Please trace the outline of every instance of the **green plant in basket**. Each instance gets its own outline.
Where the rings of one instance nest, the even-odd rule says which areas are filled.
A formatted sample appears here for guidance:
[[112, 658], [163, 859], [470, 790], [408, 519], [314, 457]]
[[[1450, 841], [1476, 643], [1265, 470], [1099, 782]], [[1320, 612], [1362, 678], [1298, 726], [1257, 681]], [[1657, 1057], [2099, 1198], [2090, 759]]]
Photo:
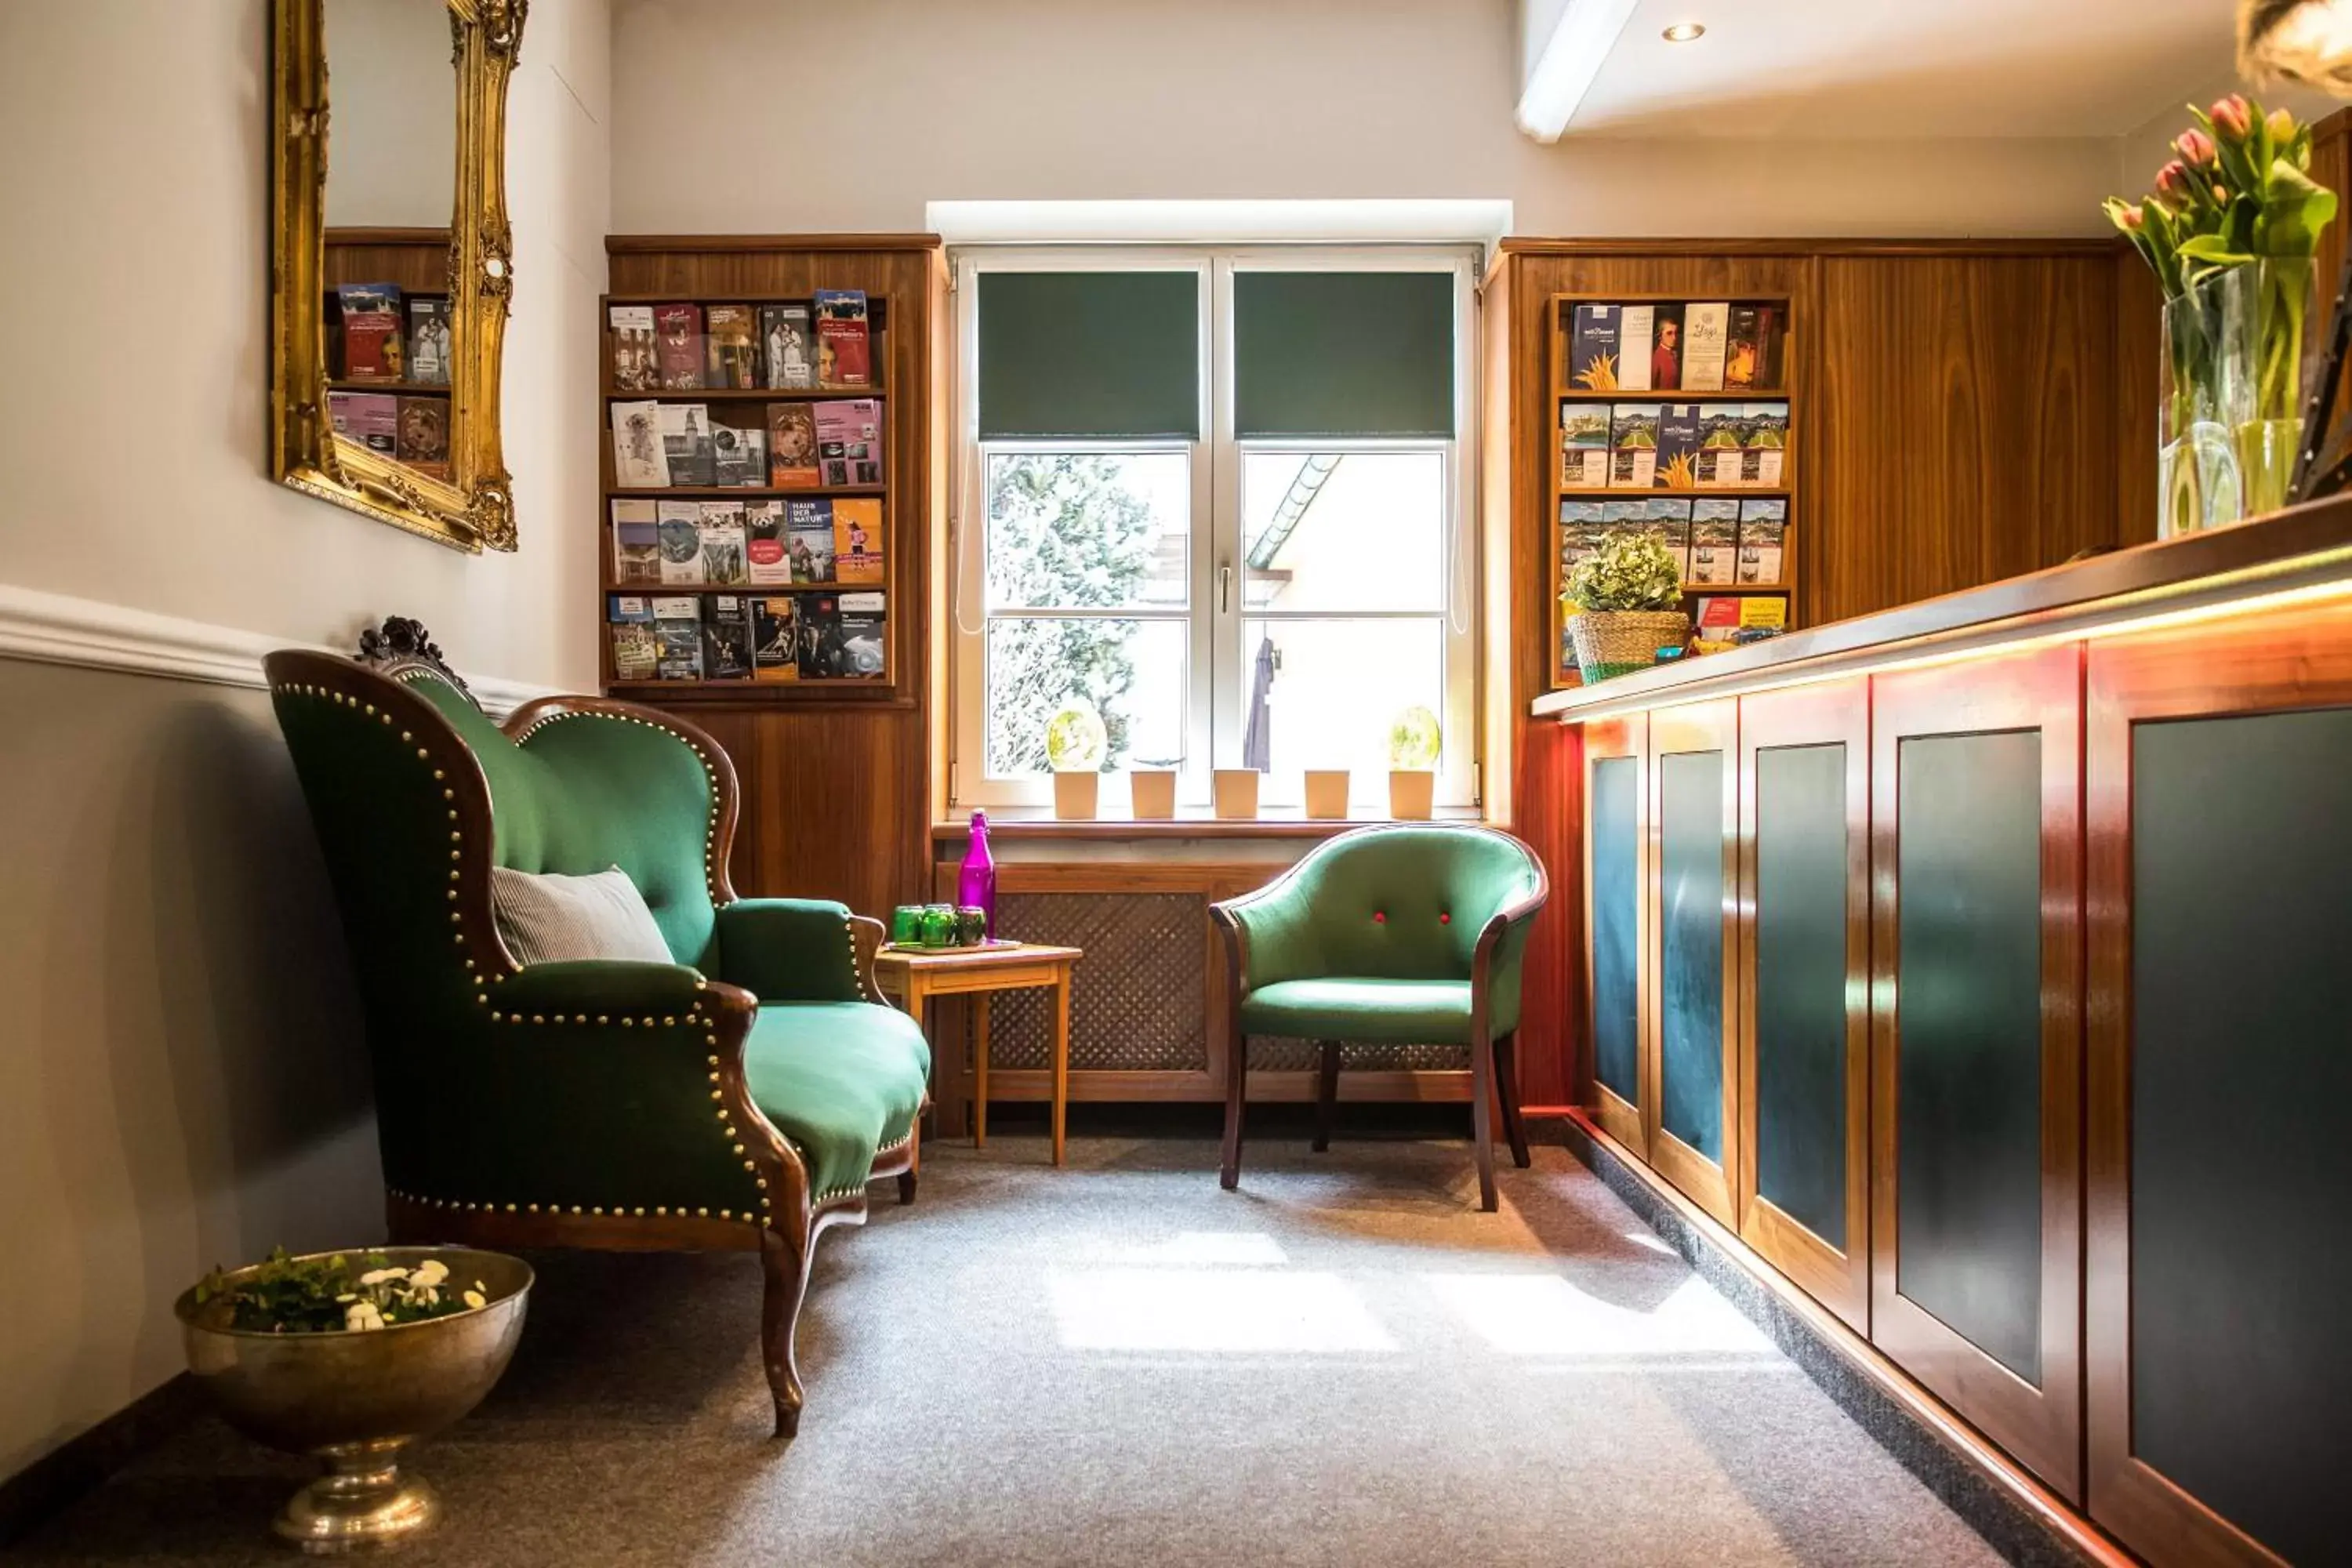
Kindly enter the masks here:
[[1668, 611], [1679, 608], [1682, 593], [1679, 563], [1664, 541], [1647, 532], [1622, 531], [1611, 535], [1597, 550], [1580, 560], [1571, 571], [1563, 595], [1579, 609], [1589, 612]]

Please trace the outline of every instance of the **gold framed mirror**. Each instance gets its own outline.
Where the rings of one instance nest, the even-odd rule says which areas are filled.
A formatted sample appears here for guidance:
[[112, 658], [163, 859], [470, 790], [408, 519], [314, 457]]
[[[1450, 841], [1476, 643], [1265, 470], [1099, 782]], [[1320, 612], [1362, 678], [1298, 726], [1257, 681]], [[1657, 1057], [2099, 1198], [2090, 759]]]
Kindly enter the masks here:
[[[511, 492], [499, 429], [501, 352], [513, 281], [504, 173], [507, 84], [517, 58], [528, 0], [273, 0], [272, 465], [278, 480], [307, 493], [467, 552], [517, 548]], [[330, 114], [330, 79], [340, 99]]]

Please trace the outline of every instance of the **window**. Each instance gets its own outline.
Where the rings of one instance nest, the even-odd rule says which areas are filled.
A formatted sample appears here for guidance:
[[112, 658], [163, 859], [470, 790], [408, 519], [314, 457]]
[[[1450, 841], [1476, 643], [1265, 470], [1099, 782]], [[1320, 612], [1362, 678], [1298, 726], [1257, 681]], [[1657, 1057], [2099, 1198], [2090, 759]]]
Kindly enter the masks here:
[[1258, 768], [1263, 804], [1297, 805], [1306, 769], [1349, 768], [1360, 805], [1384, 802], [1390, 730], [1405, 710], [1425, 707], [1441, 723], [1440, 803], [1475, 805], [1474, 567], [1467, 522], [1474, 256], [1467, 252], [1303, 247], [1248, 250], [972, 249], [956, 258], [961, 447], [954, 539], [955, 804], [1038, 805], [1049, 799], [1046, 728], [1066, 705], [1084, 704], [1101, 718], [1110, 771], [1175, 767], [1181, 801], [1205, 804], [1213, 768]]

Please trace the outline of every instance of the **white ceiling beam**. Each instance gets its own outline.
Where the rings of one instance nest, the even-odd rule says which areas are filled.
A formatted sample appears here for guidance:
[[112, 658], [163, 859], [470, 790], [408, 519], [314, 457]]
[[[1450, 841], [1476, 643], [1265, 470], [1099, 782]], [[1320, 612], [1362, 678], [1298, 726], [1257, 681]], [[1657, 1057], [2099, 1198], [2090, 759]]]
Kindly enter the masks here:
[[1516, 117], [1521, 130], [1538, 142], [1553, 142], [1563, 133], [1641, 0], [1520, 0], [1522, 45], [1522, 87]]

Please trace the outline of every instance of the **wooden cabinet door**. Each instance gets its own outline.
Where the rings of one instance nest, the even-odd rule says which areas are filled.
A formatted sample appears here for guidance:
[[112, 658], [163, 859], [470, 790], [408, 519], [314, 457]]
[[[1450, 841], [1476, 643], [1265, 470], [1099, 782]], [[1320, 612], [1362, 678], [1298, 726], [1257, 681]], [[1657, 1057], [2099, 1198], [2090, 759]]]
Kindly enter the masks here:
[[1873, 678], [1871, 1338], [1890, 1358], [2072, 1502], [2081, 1495], [2080, 647], [2078, 643]]
[[1643, 966], [1654, 977], [1644, 1047], [1654, 1090], [1643, 1103], [1650, 1164], [1727, 1227], [1737, 1229], [1738, 1218], [1733, 1174], [1739, 1167], [1738, 974], [1738, 707], [1735, 699], [1658, 710], [1650, 715], [1649, 815], [1651, 931]]
[[1646, 716], [1638, 714], [1584, 725], [1584, 813], [1583, 834], [1586, 1031], [1591, 1071], [1591, 1104], [1597, 1120], [1611, 1137], [1646, 1160], [1648, 1152], [1642, 1109], [1651, 1100], [1643, 1024], [1648, 1014], [1645, 932], [1647, 928]]
[[2352, 1443], [2352, 1353], [2345, 1343], [2345, 1303], [2352, 1295], [2352, 1150], [2345, 1112], [2352, 1101], [2352, 605], [2095, 642], [2088, 653], [2087, 763], [2090, 909], [2087, 1312], [2089, 1512], [2127, 1545], [2156, 1562], [2221, 1564], [2341, 1562], [2352, 1537], [2341, 1473]]
[[1739, 699], [1738, 1095], [1740, 1131], [1737, 1191], [1741, 1236], [1756, 1251], [1861, 1334], [1869, 1331], [1868, 1184], [1870, 696], [1867, 679], [1854, 678]]

